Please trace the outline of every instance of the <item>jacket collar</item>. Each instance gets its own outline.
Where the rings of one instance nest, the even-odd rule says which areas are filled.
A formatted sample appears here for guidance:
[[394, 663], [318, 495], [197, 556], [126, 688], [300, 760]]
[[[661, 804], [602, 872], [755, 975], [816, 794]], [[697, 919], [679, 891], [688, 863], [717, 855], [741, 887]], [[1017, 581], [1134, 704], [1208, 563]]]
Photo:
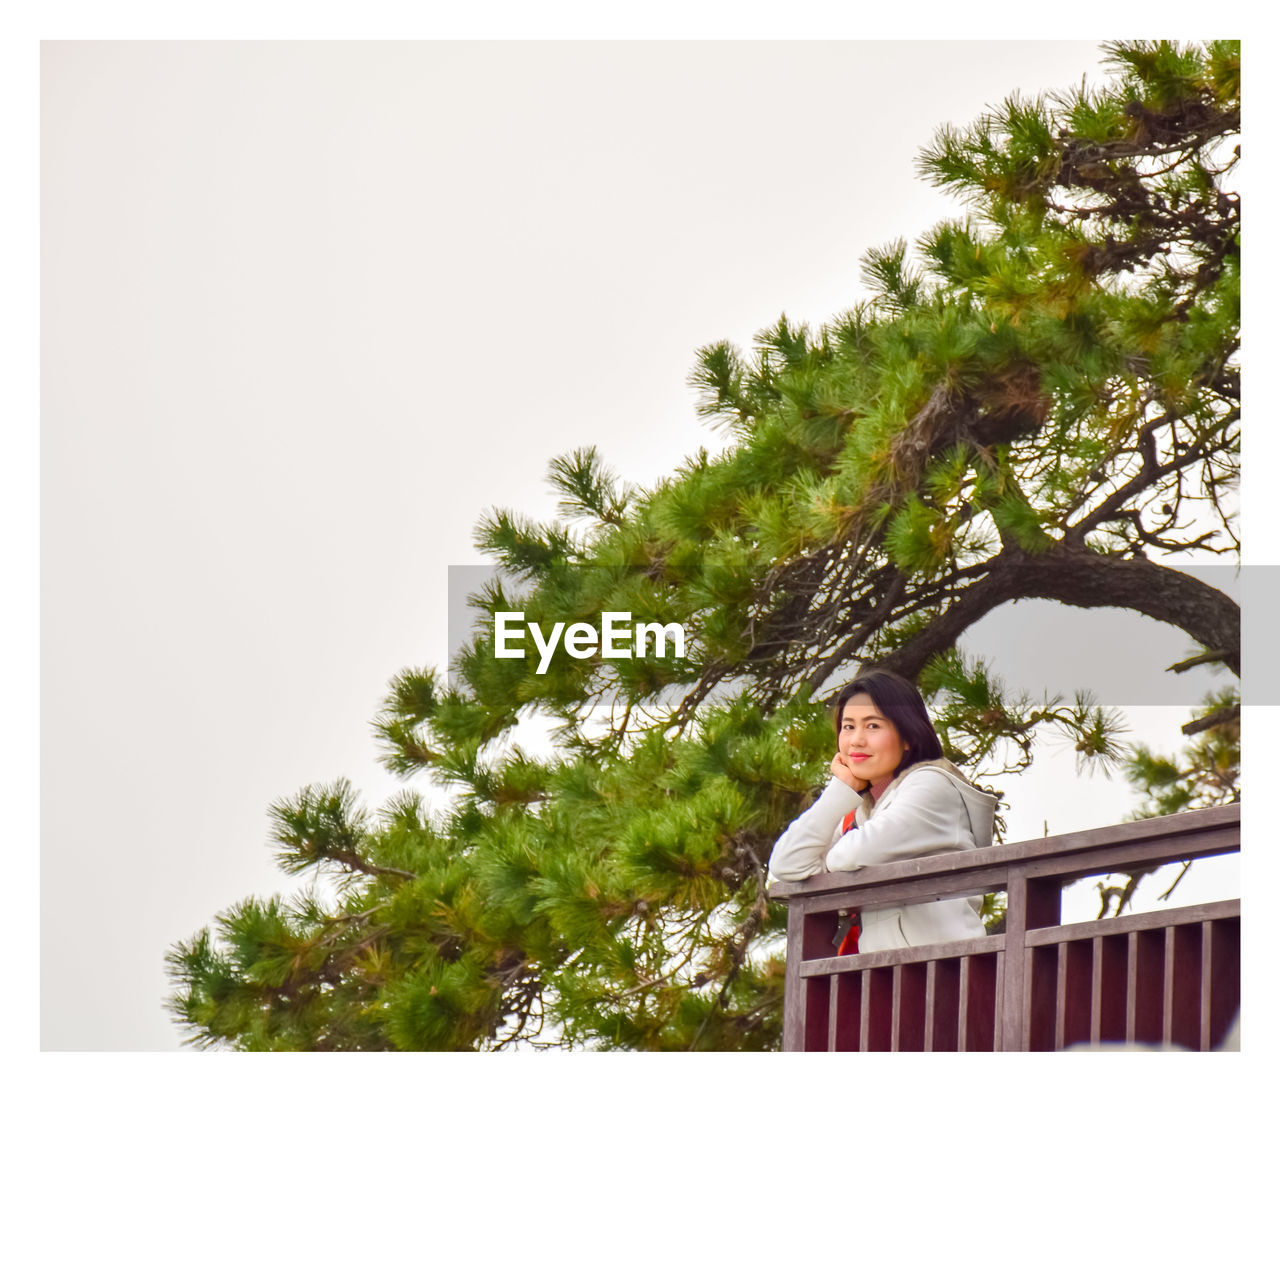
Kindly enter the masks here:
[[961, 780], [967, 785], [973, 784], [955, 765], [945, 758], [924, 760], [910, 765], [889, 783], [881, 793], [878, 799], [872, 799], [869, 788], [862, 794], [862, 805], [868, 814], [911, 773], [926, 767], [936, 767]]

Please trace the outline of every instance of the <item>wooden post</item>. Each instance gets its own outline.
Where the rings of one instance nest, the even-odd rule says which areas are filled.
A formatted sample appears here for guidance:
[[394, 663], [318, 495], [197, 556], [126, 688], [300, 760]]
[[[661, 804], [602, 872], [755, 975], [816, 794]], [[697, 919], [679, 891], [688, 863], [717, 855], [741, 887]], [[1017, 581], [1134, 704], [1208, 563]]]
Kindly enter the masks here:
[[1053, 878], [1030, 878], [1024, 869], [1014, 867], [1010, 869], [1007, 890], [1006, 933], [1000, 1048], [1006, 1051], [1023, 1051], [1029, 1048], [1031, 1036], [1031, 1011], [1033, 1004], [1031, 990], [1030, 951], [1024, 943], [1028, 929], [1057, 924], [1060, 920], [1061, 903], [1060, 882]]
[[793, 904], [788, 907], [787, 935], [788, 953], [785, 966], [784, 993], [783, 1051], [802, 1051], [804, 1047], [806, 993], [800, 975], [800, 967], [803, 954], [803, 942], [802, 937], [804, 914], [800, 905]]

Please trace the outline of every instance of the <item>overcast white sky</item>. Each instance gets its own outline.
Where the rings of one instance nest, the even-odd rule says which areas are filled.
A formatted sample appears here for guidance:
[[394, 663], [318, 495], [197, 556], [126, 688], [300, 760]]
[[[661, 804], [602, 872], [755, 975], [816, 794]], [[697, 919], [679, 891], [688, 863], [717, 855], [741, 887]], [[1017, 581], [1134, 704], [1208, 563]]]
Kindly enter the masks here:
[[[48, 43], [42, 59], [42, 1045], [49, 1049], [175, 1049], [180, 1037], [162, 1010], [164, 950], [243, 897], [296, 887], [270, 863], [266, 806], [306, 784], [347, 775], [375, 807], [400, 785], [377, 765], [369, 724], [391, 675], [408, 664], [445, 663], [446, 567], [476, 560], [471, 527], [489, 505], [551, 514], [543, 473], [551, 456], [591, 442], [626, 479], [648, 485], [716, 435], [697, 420], [686, 378], [697, 346], [725, 336], [743, 344], [780, 314], [818, 324], [858, 298], [860, 254], [899, 235], [910, 239], [960, 208], [914, 176], [916, 154], [942, 122], [964, 123], [1009, 92], [1053, 89], [1102, 73], [1095, 43], [939, 44]], [[1117, 821], [1133, 801], [1122, 781], [1078, 783], [1067, 752], [1007, 786], [1013, 839]], [[1135, 710], [1136, 734], [1172, 747], [1185, 708]], [[1187, 641], [1166, 631], [1172, 661]]]

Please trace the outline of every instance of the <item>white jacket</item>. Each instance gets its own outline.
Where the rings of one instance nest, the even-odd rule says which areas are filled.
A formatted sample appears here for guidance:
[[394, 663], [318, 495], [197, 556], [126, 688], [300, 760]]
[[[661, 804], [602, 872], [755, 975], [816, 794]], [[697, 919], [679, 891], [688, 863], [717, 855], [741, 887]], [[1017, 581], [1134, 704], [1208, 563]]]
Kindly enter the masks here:
[[[770, 874], [779, 880], [798, 881], [823, 871], [850, 871], [864, 867], [991, 845], [996, 798], [976, 788], [945, 758], [916, 763], [897, 777], [873, 803], [834, 776], [817, 801], [793, 822], [775, 844], [770, 858]], [[981, 896], [952, 898], [862, 912], [859, 953], [978, 937], [986, 933], [979, 916]], [[855, 827], [841, 834], [843, 817], [856, 809]]]

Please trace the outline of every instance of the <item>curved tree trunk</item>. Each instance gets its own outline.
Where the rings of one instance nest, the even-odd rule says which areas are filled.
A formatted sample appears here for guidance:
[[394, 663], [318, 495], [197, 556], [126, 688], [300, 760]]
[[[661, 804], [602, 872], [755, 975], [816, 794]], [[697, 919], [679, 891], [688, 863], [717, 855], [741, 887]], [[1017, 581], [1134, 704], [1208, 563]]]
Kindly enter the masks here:
[[990, 573], [970, 587], [932, 623], [878, 664], [914, 679], [930, 657], [951, 647], [965, 630], [994, 609], [1014, 599], [1049, 599], [1081, 608], [1110, 607], [1135, 611], [1179, 628], [1208, 650], [1222, 653], [1222, 662], [1238, 676], [1240, 672], [1240, 606], [1223, 592], [1190, 575], [1142, 557], [1120, 558], [1061, 548], [1041, 556], [1007, 551], [994, 561]]

